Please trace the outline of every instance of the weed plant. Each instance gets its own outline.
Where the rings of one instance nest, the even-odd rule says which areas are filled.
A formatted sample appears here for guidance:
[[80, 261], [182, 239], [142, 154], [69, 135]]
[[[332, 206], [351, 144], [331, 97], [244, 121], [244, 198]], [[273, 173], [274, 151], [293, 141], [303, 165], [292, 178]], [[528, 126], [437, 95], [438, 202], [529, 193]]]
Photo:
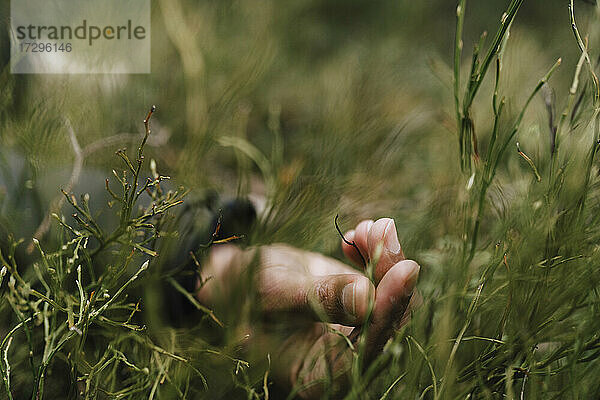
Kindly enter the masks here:
[[[205, 307], [176, 278], [189, 263], [201, 282], [203, 258], [215, 239], [206, 215], [193, 214], [208, 227], [194, 244], [193, 255], [180, 249], [187, 233], [178, 226], [178, 209], [208, 203], [215, 189], [237, 196], [260, 195], [264, 202], [259, 222], [240, 245], [280, 242], [341, 257], [334, 216], [343, 230], [363, 218], [395, 217], [405, 254], [423, 265], [418, 287], [424, 302], [376, 361], [365, 367], [358, 344], [347, 398], [409, 399], [594, 399], [600, 397], [600, 313], [598, 308], [600, 276], [600, 186], [597, 153], [600, 142], [600, 96], [594, 45], [599, 39], [596, 6], [570, 0], [561, 22], [542, 32], [550, 44], [553, 33], [567, 44], [562, 62], [539, 38], [530, 38], [520, 14], [529, 2], [511, 0], [506, 9], [458, 0], [452, 63], [444, 63], [443, 57], [421, 60], [423, 49], [402, 42], [403, 56], [394, 56], [398, 43], [385, 32], [338, 48], [327, 42], [311, 53], [289, 27], [297, 22], [308, 34], [343, 37], [343, 24], [316, 25], [301, 19], [328, 14], [327, 2], [299, 3], [284, 11], [273, 2], [216, 5], [160, 0], [155, 50], [173, 63], [157, 66], [156, 78], [133, 78], [122, 86], [104, 80], [95, 88], [106, 93], [107, 103], [87, 97], [90, 105], [78, 108], [94, 83], [75, 81], [80, 91], [62, 82], [12, 79], [6, 67], [1, 76], [0, 174], [16, 182], [14, 192], [0, 191], [0, 369], [4, 398], [132, 399], [211, 398], [292, 398], [298, 389], [280, 388], [272, 381], [274, 354], [244, 345], [243, 324], [260, 320], [254, 306], [251, 279], [237, 297], [213, 310]], [[126, 98], [141, 109], [158, 91], [168, 99], [157, 120], [153, 109], [147, 114], [138, 151], [117, 150], [121, 165], [108, 180], [99, 184], [103, 196], [74, 195], [84, 163], [110, 172], [115, 157], [90, 158], [140, 136], [125, 133], [136, 110], [115, 111], [108, 102]], [[16, 203], [44, 185], [45, 169], [66, 153], [72, 154], [61, 200]], [[399, 6], [382, 1], [380, 18], [398, 11], [429, 17], [419, 34], [448, 19], [441, 2]], [[472, 30], [486, 25], [468, 14], [471, 9], [490, 14], [500, 25], [476, 39], [471, 58], [464, 55]], [[168, 321], [171, 293], [180, 293], [190, 307], [187, 325]], [[46, 101], [14, 94], [28, 85], [55, 95]], [[25, 154], [24, 174], [15, 177], [8, 148]], [[158, 165], [192, 190], [190, 195], [157, 172]], [[347, 11], [354, 17], [370, 7], [354, 1]], [[305, 64], [290, 62], [296, 53], [309, 52]], [[122, 132], [111, 137], [97, 136], [94, 129]], [[413, 68], [415, 60], [429, 61], [429, 68]], [[32, 221], [35, 228], [23, 234], [23, 226]], [[182, 134], [169, 140], [169, 128]], [[564, 24], [569, 36], [558, 33]], [[84, 134], [72, 127], [87, 126]]]

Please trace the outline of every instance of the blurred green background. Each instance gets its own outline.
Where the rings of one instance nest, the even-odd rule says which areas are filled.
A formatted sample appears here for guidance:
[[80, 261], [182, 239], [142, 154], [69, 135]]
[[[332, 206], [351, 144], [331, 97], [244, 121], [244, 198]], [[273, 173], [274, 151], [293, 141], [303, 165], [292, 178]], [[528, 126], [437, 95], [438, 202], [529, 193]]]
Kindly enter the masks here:
[[[250, 176], [240, 177], [234, 152], [217, 144], [220, 137], [245, 137], [270, 159], [273, 143], [273, 125], [281, 129], [283, 158], [275, 173], [279, 181], [299, 176], [324, 178], [321, 206], [330, 229], [329, 216], [337, 211], [356, 214], [359, 201], [362, 214], [400, 213], [399, 203], [422, 204], [419, 197], [428, 199], [439, 185], [433, 183], [451, 173], [455, 163], [452, 111], [451, 73], [456, 5], [450, 1], [409, 2], [395, 1], [367, 2], [190, 2], [152, 3], [152, 75], [12, 76], [4, 70], [2, 146], [18, 149], [36, 166], [36, 173], [71, 167], [73, 156], [68, 135], [51, 123], [69, 118], [82, 146], [119, 133], [141, 132], [141, 118], [150, 104], [158, 105], [156, 132], [162, 139], [153, 154], [164, 172], [191, 188], [213, 185], [220, 191], [236, 193], [239, 179], [247, 180], [244, 190], [249, 190]], [[565, 62], [553, 81], [559, 94], [566, 91], [579, 54], [570, 30], [567, 5], [561, 1], [524, 3], [512, 32], [505, 78], [506, 96], [517, 108], [544, 72], [560, 56]], [[467, 53], [483, 30], [495, 30], [506, 4], [498, 1], [469, 4], [465, 42]], [[86, 159], [86, 166], [107, 167], [112, 161], [111, 151], [99, 151]], [[585, 21], [596, 14], [595, 7], [582, 2], [580, 8], [582, 29], [587, 32]], [[354, 207], [328, 201], [328, 195], [344, 200], [346, 192]], [[3, 35], [2, 58], [7, 64], [9, 55], [8, 39]], [[481, 113], [477, 126], [485, 133], [487, 115]], [[542, 106], [530, 114], [543, 120]], [[318, 230], [312, 235], [315, 243], [324, 241]], [[3, 15], [8, 16], [8, 3], [3, 4]], [[361, 179], [366, 174], [375, 174], [374, 179]], [[386, 200], [395, 203], [381, 207]]]
[[[535, 231], [536, 219], [530, 215], [531, 171], [516, 151], [509, 150], [502, 160], [498, 180], [490, 195], [491, 205], [484, 217], [479, 250], [470, 268], [458, 270], [455, 265], [463, 238], [467, 176], [460, 171], [452, 82], [456, 2], [445, 0], [415, 1], [360, 1], [318, 0], [286, 1], [246, 0], [230, 1], [152, 0], [152, 73], [148, 75], [10, 75], [8, 30], [9, 2], [0, 3], [2, 34], [0, 38], [0, 162], [4, 176], [14, 175], [13, 185], [0, 185], [0, 235], [30, 238], [44, 218], [52, 200], [68, 180], [75, 158], [64, 120], [69, 119], [81, 147], [93, 146], [83, 161], [87, 172], [73, 191], [100, 191], [118, 161], [113, 152], [119, 147], [135, 148], [143, 130], [142, 120], [151, 104], [158, 107], [146, 156], [156, 160], [160, 173], [191, 190], [191, 197], [214, 191], [227, 198], [249, 196], [267, 207], [249, 240], [253, 244], [283, 242], [341, 258], [333, 217], [340, 213], [342, 229], [348, 229], [364, 218], [394, 217], [405, 254], [422, 264], [421, 288], [426, 304], [414, 323], [414, 336], [424, 341], [436, 370], [443, 373], [449, 342], [461, 327], [480, 269], [490, 259], [495, 243], [512, 237], [522, 255], [523, 269], [541, 258], [526, 242], [545, 239]], [[559, 111], [565, 103], [580, 53], [571, 30], [567, 1], [525, 1], [511, 29], [500, 88], [507, 101], [507, 119], [514, 119], [534, 87], [559, 56], [564, 61], [550, 81]], [[469, 65], [472, 48], [483, 31], [495, 32], [508, 1], [473, 1], [468, 3], [464, 39], [463, 73]], [[550, 144], [547, 112], [542, 95], [535, 97], [517, 139], [532, 159], [547, 160]], [[493, 77], [487, 78], [472, 113], [482, 149], [486, 148], [493, 122], [491, 100]], [[598, 56], [598, 6], [582, 1], [575, 1], [579, 29], [589, 36], [592, 60]], [[486, 319], [499, 319], [507, 295], [501, 289], [492, 293], [479, 322], [485, 332]], [[572, 378], [560, 375], [554, 382], [533, 384], [532, 396], [561, 395], [559, 388]], [[396, 364], [371, 390], [379, 395], [404, 368], [406, 360]], [[587, 369], [581, 378], [589, 390], [571, 397], [589, 398], [600, 389]], [[598, 281], [590, 263], [588, 272], [573, 290], [586, 291]], [[420, 396], [427, 380], [427, 368], [407, 381]], [[466, 365], [482, 349], [471, 343], [456, 363]], [[524, 328], [523, 338], [533, 335], [515, 313], [513, 324]], [[597, 255], [595, 246], [587, 242], [588, 256]], [[585, 327], [590, 336], [595, 328]], [[558, 282], [572, 275], [556, 277]]]
[[[264, 181], [254, 163], [238, 159], [232, 149], [218, 145], [223, 136], [247, 138], [273, 165], [271, 173], [282, 210], [292, 212], [295, 203], [285, 202], [284, 191], [317, 188], [318, 196], [303, 196], [308, 212], [270, 235], [268, 240], [294, 241], [318, 250], [332, 249], [338, 242], [332, 231], [331, 216], [338, 212], [353, 217], [391, 215], [405, 222], [428, 210], [427, 203], [441, 199], [437, 193], [465, 178], [457, 174], [451, 75], [456, 5], [451, 1], [406, 2], [392, 1], [198, 2], [177, 1], [169, 3], [152, 2], [152, 75], [10, 75], [7, 67], [3, 70], [1, 147], [24, 154], [33, 167], [33, 185], [44, 185], [44, 174], [70, 169], [74, 158], [67, 132], [61, 126], [63, 118], [69, 118], [82, 147], [117, 134], [142, 132], [141, 118], [150, 104], [158, 105], [155, 132], [159, 137], [150, 151], [163, 172], [191, 189], [211, 187], [228, 194], [265, 193]], [[552, 81], [558, 93], [566, 93], [579, 54], [570, 29], [567, 4], [560, 1], [524, 3], [512, 31], [503, 84], [511, 110], [517, 109], [540, 77], [559, 56], [565, 61]], [[464, 42], [467, 54], [483, 30], [494, 31], [506, 5], [502, 0], [469, 4]], [[429, 218], [429, 224], [400, 224], [407, 249], [429, 246], [432, 240], [453, 227], [444, 226], [444, 218]], [[131, 143], [118, 143], [87, 156], [85, 166], [107, 170], [114, 160], [111, 150]], [[597, 12], [594, 6], [581, 2], [578, 9], [583, 32]], [[491, 123], [486, 105], [474, 105], [487, 111], [475, 114], [477, 128], [484, 137]], [[545, 117], [541, 100], [528, 116], [543, 131]], [[9, 47], [6, 35], [2, 37], [1, 58], [8, 64]], [[4, 1], [2, 14], [6, 24], [10, 5]], [[543, 147], [547, 136], [540, 131], [536, 143]], [[280, 142], [274, 143], [275, 131], [280, 133]]]

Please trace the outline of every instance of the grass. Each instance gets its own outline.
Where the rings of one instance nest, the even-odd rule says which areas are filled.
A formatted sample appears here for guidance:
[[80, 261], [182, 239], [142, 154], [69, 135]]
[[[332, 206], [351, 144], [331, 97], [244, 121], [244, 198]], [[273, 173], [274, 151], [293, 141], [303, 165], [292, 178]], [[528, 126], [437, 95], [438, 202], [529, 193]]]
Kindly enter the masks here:
[[[246, 349], [238, 332], [256, 316], [243, 295], [211, 311], [197, 302], [174, 277], [190, 256], [180, 248], [187, 235], [175, 216], [189, 204], [210, 205], [216, 191], [224, 196], [260, 195], [266, 204], [260, 220], [242, 245], [284, 242], [341, 258], [335, 215], [342, 230], [364, 218], [395, 217], [405, 254], [422, 264], [419, 287], [425, 302], [372, 367], [362, 370], [358, 354], [348, 398], [597, 398], [599, 393], [600, 321], [598, 311], [600, 212], [597, 154], [600, 137], [599, 100], [595, 44], [598, 40], [597, 6], [571, 0], [568, 9], [515, 0], [493, 4], [458, 1], [458, 11], [441, 1], [422, 4], [306, 2], [283, 7], [274, 2], [197, 3], [176, 0], [168, 10], [162, 1], [153, 3], [153, 75], [82, 77], [11, 76], [5, 66], [0, 78], [0, 250], [0, 318], [2, 394], [9, 398], [285, 398], [289, 392], [276, 385], [275, 356], [260, 348]], [[173, 293], [183, 293], [193, 310], [188, 324], [174, 324], [168, 317]], [[195, 243], [199, 264], [211, 243], [210, 214], [197, 214], [201, 240]], [[453, 43], [432, 34], [442, 28], [455, 35]], [[160, 107], [146, 114], [149, 103]]]

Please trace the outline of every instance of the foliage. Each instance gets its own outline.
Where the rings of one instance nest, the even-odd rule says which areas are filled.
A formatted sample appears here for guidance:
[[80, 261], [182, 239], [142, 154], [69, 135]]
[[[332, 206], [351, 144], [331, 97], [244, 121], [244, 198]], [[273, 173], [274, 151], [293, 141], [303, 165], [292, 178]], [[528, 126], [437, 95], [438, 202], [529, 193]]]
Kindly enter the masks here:
[[[300, 1], [285, 7], [274, 1], [195, 2], [180, 0], [153, 2], [153, 74], [141, 77], [55, 78], [0, 75], [0, 175], [13, 181], [15, 190], [0, 191], [0, 245], [2, 255], [0, 371], [14, 398], [56, 398], [264, 398], [288, 395], [271, 382], [270, 356], [261, 349], [245, 349], [240, 335], [244, 323], [255, 318], [243, 297], [212, 311], [195, 302], [198, 321], [176, 328], [163, 317], [169, 301], [160, 288], [163, 282], [195, 299], [173, 279], [172, 257], [183, 234], [169, 216], [187, 192], [171, 190], [151, 161], [150, 180], [143, 180], [143, 150], [198, 198], [208, 199], [213, 189], [233, 197], [252, 195], [265, 201], [259, 224], [246, 239], [249, 244], [284, 242], [341, 258], [334, 217], [344, 229], [364, 218], [395, 217], [405, 253], [423, 266], [418, 286], [425, 302], [409, 323], [387, 346], [385, 353], [364, 375], [354, 374], [350, 398], [598, 398], [599, 392], [600, 321], [598, 317], [600, 185], [597, 158], [600, 124], [596, 54], [593, 45], [599, 41], [598, 6], [570, 0], [569, 9], [553, 2], [458, 2], [458, 9], [442, 0], [427, 2]], [[72, 179], [80, 166], [109, 172], [113, 161], [106, 150], [139, 138], [130, 122], [153, 100], [162, 105], [134, 158], [119, 150], [126, 172], [116, 174], [109, 186], [93, 184], [107, 193], [75, 198], [70, 191], [84, 191], [82, 179]], [[11, 169], [13, 148], [25, 157], [18, 174]], [[45, 235], [34, 234], [53, 211], [57, 217]], [[57, 185], [67, 189], [63, 201], [51, 201]], [[65, 200], [78, 216], [61, 218]], [[473, 54], [465, 61], [464, 48], [473, 41]], [[445, 40], [455, 23], [455, 41]], [[31, 237], [41, 239], [28, 254]], [[199, 243], [210, 242], [208, 232]], [[205, 248], [196, 243], [199, 257]]]

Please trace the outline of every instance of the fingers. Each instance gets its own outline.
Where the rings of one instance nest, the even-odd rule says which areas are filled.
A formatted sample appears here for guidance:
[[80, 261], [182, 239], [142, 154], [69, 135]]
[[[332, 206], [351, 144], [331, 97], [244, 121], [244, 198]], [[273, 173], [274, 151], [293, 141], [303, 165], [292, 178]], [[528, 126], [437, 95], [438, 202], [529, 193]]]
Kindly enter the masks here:
[[344, 236], [346, 241], [342, 240], [342, 248], [343, 252], [347, 258], [353, 262], [356, 266], [364, 267], [364, 262], [366, 261], [365, 254], [364, 256], [357, 245], [354, 246], [345, 242], [347, 241], [351, 243], [354, 242], [355, 238], [356, 230], [352, 230], [347, 232]]
[[415, 262], [411, 260], [404, 260], [399, 262], [389, 269], [379, 284], [377, 288], [372, 320], [367, 337], [367, 355], [374, 358], [380, 352], [387, 341], [401, 325], [407, 321], [404, 315], [411, 300], [417, 281], [420, 269], [419, 265]]
[[[355, 243], [366, 262], [374, 258], [381, 247], [381, 252], [374, 273], [375, 281], [377, 285], [389, 269], [399, 262], [405, 259], [398, 237], [394, 220], [390, 218], [382, 218], [374, 222], [371, 220], [365, 220], [358, 224], [355, 230], [348, 232], [345, 237], [350, 242]], [[344, 253], [347, 257], [358, 265], [364, 266], [356, 248], [342, 241], [342, 248]]]
[[295, 369], [291, 371], [291, 381], [293, 387], [301, 388], [297, 396], [303, 399], [342, 398], [348, 387], [349, 374], [352, 364], [352, 352], [345, 340], [338, 334], [327, 332], [323, 332], [303, 356]]
[[[345, 342], [337, 335], [325, 331], [316, 335], [312, 346], [304, 350], [299, 354], [297, 350], [293, 353], [296, 357], [291, 370], [291, 385], [306, 388], [299, 392], [299, 396], [306, 399], [322, 397], [324, 388], [323, 382], [327, 380], [332, 384], [331, 392], [334, 397], [340, 397], [344, 392], [343, 388], [347, 386], [348, 373], [352, 363], [352, 352]], [[366, 365], [379, 355], [385, 344], [399, 327], [407, 321], [406, 314], [407, 309], [413, 300], [413, 295], [420, 268], [413, 260], [403, 260], [391, 267], [381, 281], [377, 289], [373, 313], [373, 318], [366, 337]], [[354, 329], [350, 337], [360, 333], [364, 327]], [[298, 340], [296, 339], [294, 348], [298, 350]], [[307, 337], [308, 331], [303, 333]]]
[[[347, 241], [341, 240], [342, 249], [347, 258], [351, 260], [356, 265], [362, 268], [364, 268], [369, 259], [367, 239], [368, 233], [374, 221], [370, 220], [364, 220], [357, 225], [355, 229], [347, 232], [344, 237]], [[354, 246], [345, 242], [345, 241], [356, 244]]]
[[367, 239], [369, 256], [374, 257], [379, 248], [381, 248], [381, 253], [375, 269], [374, 277], [377, 284], [381, 281], [384, 276], [395, 264], [405, 259], [398, 238], [394, 220], [389, 218], [381, 218], [375, 222], [369, 231]]
[[272, 267], [261, 272], [259, 288], [263, 308], [265, 312], [292, 312], [309, 316], [318, 321], [324, 321], [354, 326], [359, 325], [365, 321], [368, 309], [369, 303], [374, 300], [375, 290], [368, 278], [358, 274], [339, 274], [324, 276], [315, 276], [292, 271], [284, 267]]
[[355, 242], [359, 248], [362, 254], [366, 261], [369, 261], [368, 246], [367, 238], [370, 230], [374, 224], [374, 221], [369, 219], [370, 220], [364, 220], [357, 225], [356, 229]]

